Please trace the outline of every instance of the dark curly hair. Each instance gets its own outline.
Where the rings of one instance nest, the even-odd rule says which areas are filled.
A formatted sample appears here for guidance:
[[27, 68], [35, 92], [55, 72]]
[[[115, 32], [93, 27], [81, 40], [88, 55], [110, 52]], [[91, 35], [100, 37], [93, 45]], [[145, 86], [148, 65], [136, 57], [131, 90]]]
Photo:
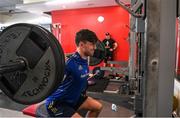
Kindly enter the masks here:
[[88, 29], [82, 29], [76, 33], [75, 40], [76, 46], [79, 46], [80, 41], [85, 42], [87, 41], [95, 44], [96, 43], [98, 39], [96, 35], [93, 31], [91, 31]]

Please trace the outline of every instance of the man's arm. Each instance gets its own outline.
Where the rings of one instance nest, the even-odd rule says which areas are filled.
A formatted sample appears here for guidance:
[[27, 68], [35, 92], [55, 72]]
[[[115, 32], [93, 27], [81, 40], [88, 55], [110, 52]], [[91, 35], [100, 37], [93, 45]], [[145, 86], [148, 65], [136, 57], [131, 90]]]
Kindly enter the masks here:
[[118, 46], [117, 42], [116, 41], [113, 45], [113, 50], [115, 50]]
[[113, 46], [110, 50], [110, 51], [114, 51], [118, 46], [117, 42], [116, 42], [112, 39], [111, 38], [113, 45]]

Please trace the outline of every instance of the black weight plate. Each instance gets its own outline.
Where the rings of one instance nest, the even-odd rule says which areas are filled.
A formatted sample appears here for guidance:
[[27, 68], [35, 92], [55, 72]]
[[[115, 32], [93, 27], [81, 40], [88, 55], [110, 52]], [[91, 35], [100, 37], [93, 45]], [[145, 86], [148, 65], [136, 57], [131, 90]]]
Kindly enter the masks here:
[[[63, 53], [64, 54], [63, 50], [59, 42], [53, 34], [43, 27], [42, 27], [38, 25], [35, 26], [38, 27], [45, 32], [46, 32], [49, 37], [52, 42], [53, 40], [53, 43], [60, 49], [57, 51], [61, 51], [58, 53]], [[65, 55], [63, 55], [63, 57], [64, 59], [58, 61], [61, 61], [62, 64], [65, 64]], [[58, 85], [56, 85], [58, 88], [59, 84], [58, 81], [56, 84]], [[60, 46], [59, 47], [59, 45], [60, 45]], [[64, 76], [63, 75], [63, 77], [64, 77]]]
[[103, 43], [99, 40], [98, 40], [96, 44], [96, 49], [94, 53], [94, 56], [90, 57], [89, 60], [89, 64], [90, 66], [94, 66], [99, 64], [104, 60], [106, 53], [105, 47]]
[[[51, 40], [54, 46], [55, 44], [58, 49], [57, 52], [58, 50], [60, 54], [64, 54], [62, 55], [57, 55], [60, 56], [61, 60], [56, 60], [58, 61], [62, 61], [59, 63], [63, 64], [63, 68], [65, 65], [65, 56], [62, 48], [59, 42], [53, 34], [43, 27], [42, 27], [38, 25], [35, 26], [39, 28], [42, 30], [47, 33], [48, 37], [49, 35], [50, 42]], [[63, 71], [60, 70], [56, 73], [63, 74], [62, 76], [64, 77], [64, 68]], [[59, 82], [58, 82], [54, 84], [57, 84], [55, 85], [57, 89], [59, 85]], [[56, 66], [58, 66], [57, 64]], [[54, 90], [56, 90], [55, 88]]]
[[15, 101], [19, 103], [26, 104], [32, 104], [37, 103], [43, 100], [53, 92], [57, 88], [59, 84], [62, 80], [64, 75], [64, 64], [65, 64], [63, 51], [60, 45], [56, 44], [57, 40], [51, 33], [49, 33], [38, 26], [29, 24], [15, 24], [5, 29], [0, 35], [0, 64], [7, 64], [9, 61], [14, 60], [21, 58], [25, 61], [27, 65], [27, 69], [23, 71], [17, 71], [1, 75], [0, 83], [0, 87], [5, 94]]
[[92, 73], [97, 75], [93, 76], [97, 79], [103, 79], [105, 72], [104, 70], [100, 70], [102, 69], [98, 66], [99, 67], [95, 67], [92, 72]]

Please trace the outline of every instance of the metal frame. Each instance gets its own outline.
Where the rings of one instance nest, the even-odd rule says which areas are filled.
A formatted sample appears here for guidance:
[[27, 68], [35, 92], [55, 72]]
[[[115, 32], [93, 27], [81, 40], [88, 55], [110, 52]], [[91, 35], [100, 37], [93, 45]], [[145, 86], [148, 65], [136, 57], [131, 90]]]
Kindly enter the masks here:
[[[141, 60], [140, 64], [140, 69], [143, 73], [139, 72], [137, 77], [140, 81], [139, 84], [141, 89], [139, 97], [143, 96], [143, 106], [142, 110], [143, 114], [142, 115], [146, 117], [171, 117], [172, 113], [172, 108], [173, 94], [174, 84], [175, 66], [176, 44], [176, 24], [177, 8], [179, 4], [179, 0], [145, 0], [145, 10], [144, 14], [137, 14], [129, 7], [124, 4], [118, 0], [115, 0], [118, 4], [126, 10], [133, 16], [137, 18], [146, 18], [145, 23], [145, 34], [143, 34], [141, 38], [145, 38], [141, 44], [142, 48], [142, 52], [139, 59]], [[131, 23], [135, 22], [135, 20], [131, 18]], [[131, 0], [131, 4], [135, 2], [134, 0]], [[139, 99], [139, 104], [141, 100]], [[133, 37], [135, 36], [131, 36], [131, 38]], [[132, 61], [133, 57], [132, 59], [129, 61]], [[130, 53], [133, 54], [135, 53]]]
[[145, 73], [144, 80], [145, 78], [144, 95], [144, 100], [143, 104], [144, 108], [143, 116], [150, 117], [171, 117], [172, 113], [173, 93], [174, 85], [175, 65], [176, 43], [175, 31], [176, 27], [176, 10], [177, 5], [176, 0], [147, 0], [147, 7], [146, 29], [146, 33], [145, 37], [147, 46], [146, 50], [147, 49], [145, 57], [146, 57], [145, 64]]
[[[136, 0], [135, 4], [129, 6], [128, 4], [128, 6], [120, 0], [115, 0], [116, 3], [127, 11], [133, 16], [137, 18], [141, 18], [145, 19], [146, 15], [146, 0]], [[144, 11], [141, 13], [139, 13], [138, 9], [142, 7], [144, 7]]]

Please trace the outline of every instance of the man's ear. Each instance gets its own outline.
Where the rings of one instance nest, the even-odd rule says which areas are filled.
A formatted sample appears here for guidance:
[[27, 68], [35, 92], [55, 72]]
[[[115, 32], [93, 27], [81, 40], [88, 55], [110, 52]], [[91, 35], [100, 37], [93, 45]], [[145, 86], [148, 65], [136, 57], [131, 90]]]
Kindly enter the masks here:
[[79, 47], [85, 46], [84, 45], [84, 43], [83, 42], [79, 42]]

